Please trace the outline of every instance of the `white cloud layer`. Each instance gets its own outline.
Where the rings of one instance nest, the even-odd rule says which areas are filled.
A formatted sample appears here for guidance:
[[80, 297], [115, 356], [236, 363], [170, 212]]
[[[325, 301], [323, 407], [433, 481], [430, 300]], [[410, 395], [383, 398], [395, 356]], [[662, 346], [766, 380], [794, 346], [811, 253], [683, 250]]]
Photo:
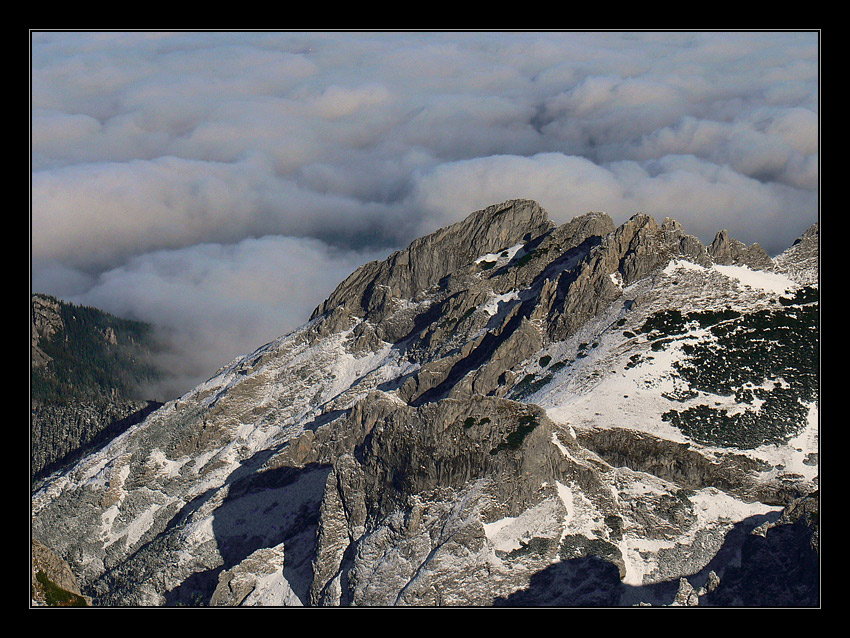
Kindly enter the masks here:
[[299, 325], [336, 283], [367, 258], [384, 256], [422, 234], [488, 205], [516, 197], [536, 198], [558, 223], [594, 209], [608, 212], [619, 223], [638, 211], [676, 219], [706, 242], [723, 227], [742, 242], [759, 242], [771, 253], [785, 248], [818, 218], [819, 153], [817, 32], [649, 33], [289, 33], [38, 33], [32, 33], [32, 289], [158, 323], [184, 345], [184, 381], [200, 380], [230, 359]]

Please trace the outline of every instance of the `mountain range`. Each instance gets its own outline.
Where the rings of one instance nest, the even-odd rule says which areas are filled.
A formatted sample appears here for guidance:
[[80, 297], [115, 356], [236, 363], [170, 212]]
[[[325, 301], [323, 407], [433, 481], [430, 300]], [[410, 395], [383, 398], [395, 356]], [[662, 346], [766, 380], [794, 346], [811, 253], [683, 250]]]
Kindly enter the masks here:
[[512, 200], [477, 211], [383, 259], [365, 264], [340, 283], [303, 326], [234, 360], [187, 394], [160, 406], [107, 444], [39, 481], [32, 494], [31, 536], [67, 563], [85, 597], [100, 606], [566, 606], [818, 606], [820, 601], [819, 494], [819, 232], [816, 224], [783, 253], [772, 258], [756, 244], [747, 246], [722, 231], [706, 246], [674, 220], [638, 213], [618, 227], [606, 213], [591, 212], [558, 227], [533, 200]]

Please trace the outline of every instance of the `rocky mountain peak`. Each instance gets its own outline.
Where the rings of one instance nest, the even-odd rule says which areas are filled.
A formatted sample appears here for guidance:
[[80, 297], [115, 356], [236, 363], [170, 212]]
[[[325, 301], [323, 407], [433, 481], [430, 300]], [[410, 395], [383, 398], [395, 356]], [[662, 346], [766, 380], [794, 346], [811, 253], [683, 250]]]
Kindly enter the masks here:
[[311, 319], [341, 307], [351, 314], [358, 316], [381, 309], [388, 297], [399, 299], [411, 299], [439, 282], [443, 277], [468, 264], [481, 255], [496, 252], [538, 237], [555, 227], [544, 210], [535, 202], [528, 200], [512, 200], [474, 212], [463, 220], [438, 230], [414, 241], [405, 249], [395, 252], [383, 261], [373, 261], [362, 266], [340, 284], [328, 298], [314, 310]]
[[[432, 359], [406, 379], [399, 391], [406, 401], [420, 403], [459, 394], [500, 392], [505, 386], [503, 372], [542, 346], [541, 327], [546, 339], [557, 341], [571, 336], [587, 321], [622, 295], [622, 289], [660, 270], [673, 259], [683, 259], [707, 268], [716, 263], [733, 263], [762, 268], [773, 264], [757, 244], [749, 248], [722, 231], [709, 250], [675, 220], [667, 217], [660, 225], [651, 215], [638, 212], [618, 227], [605, 212], [589, 212], [557, 227], [535, 201], [513, 200], [474, 212], [461, 221], [423, 237], [384, 260], [367, 263], [338, 286], [331, 296], [312, 313], [318, 338], [352, 329], [353, 352], [366, 352], [384, 342], [400, 345], [411, 340]], [[479, 329], [478, 335], [461, 347], [458, 329]], [[486, 314], [477, 311], [490, 299], [507, 298]], [[444, 355], [461, 348], [462, 355], [449, 361]]]
[[[744, 564], [742, 546], [763, 557], [787, 544], [776, 541], [796, 522], [781, 518], [781, 509], [812, 490], [817, 481], [817, 293], [786, 273], [817, 260], [816, 228], [774, 262], [722, 232], [708, 248], [675, 221], [638, 213], [617, 227], [607, 214], [593, 211], [556, 227], [536, 202], [514, 200], [481, 210], [381, 260], [365, 264], [339, 285], [306, 325], [240, 358], [186, 395], [162, 407], [100, 451], [47, 481], [33, 498], [33, 533], [71, 564], [85, 592], [100, 604], [519, 605], [627, 605], [697, 603], [735, 604], [771, 561]], [[772, 589], [770, 601], [810, 604], [818, 594], [807, 588], [799, 595]], [[763, 530], [767, 544], [752, 540], [753, 529]], [[783, 588], [788, 577], [770, 573]]]

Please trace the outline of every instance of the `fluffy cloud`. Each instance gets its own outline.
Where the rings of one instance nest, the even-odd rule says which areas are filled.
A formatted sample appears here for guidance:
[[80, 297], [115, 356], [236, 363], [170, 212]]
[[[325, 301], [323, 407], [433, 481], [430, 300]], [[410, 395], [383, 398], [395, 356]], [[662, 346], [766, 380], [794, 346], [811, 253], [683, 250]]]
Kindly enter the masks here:
[[[187, 350], [224, 340], [247, 350], [302, 323], [313, 305], [364, 258], [389, 254], [419, 235], [491, 204], [519, 196], [537, 199], [557, 222], [591, 210], [606, 211], [619, 222], [638, 211], [675, 218], [707, 242], [722, 227], [741, 240], [781, 251], [818, 218], [818, 33], [616, 33], [570, 32], [395, 33], [247, 32], [32, 33], [32, 289], [142, 317], [124, 290], [162, 311], [149, 313], [154, 322], [183, 314], [168, 330], [191, 326], [183, 340]], [[254, 272], [258, 286], [278, 296], [245, 300], [229, 290]], [[280, 288], [274, 269], [305, 281], [321, 272], [309, 287]], [[203, 378], [225, 361], [197, 362], [195, 376]], [[258, 258], [276, 267], [265, 271]]]
[[128, 257], [154, 250], [185, 247], [204, 242], [232, 243], [244, 238], [276, 234], [304, 237], [311, 236], [347, 243], [368, 235], [397, 239], [398, 225], [375, 231], [375, 227], [393, 220], [393, 213], [380, 203], [363, 201], [346, 195], [303, 187], [295, 180], [275, 175], [269, 160], [257, 155], [235, 163], [194, 160], [170, 156], [147, 160], [75, 165], [34, 173], [32, 199], [32, 253], [34, 261], [51, 260], [82, 268], [112, 268]]

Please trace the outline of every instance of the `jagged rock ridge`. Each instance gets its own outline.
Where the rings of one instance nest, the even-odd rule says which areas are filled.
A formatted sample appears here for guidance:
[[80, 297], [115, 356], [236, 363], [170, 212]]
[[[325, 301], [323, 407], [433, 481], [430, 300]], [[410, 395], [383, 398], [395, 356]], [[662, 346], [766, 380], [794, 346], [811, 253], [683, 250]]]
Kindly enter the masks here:
[[[807, 347], [818, 337], [809, 324], [818, 299], [811, 272], [815, 230], [807, 236], [805, 253], [775, 260], [720, 233], [707, 248], [675, 222], [638, 214], [617, 228], [605, 213], [589, 213], [557, 228], [536, 203], [518, 199], [485, 209], [352, 274], [317, 308], [308, 324], [225, 367], [206, 383], [158, 410], [102, 450], [52, 478], [33, 498], [33, 534], [67, 559], [95, 604], [508, 605], [607, 605], [662, 604], [740, 600], [751, 579], [738, 554], [754, 529], [773, 537], [787, 527], [780, 513], [817, 489], [817, 388], [807, 368], [781, 378], [769, 365], [735, 380], [732, 394], [688, 377], [688, 365], [716, 340], [749, 334], [742, 322], [753, 315], [797, 331], [796, 347]], [[769, 445], [750, 447], [740, 434], [744, 414], [758, 422], [778, 405], [784, 415]], [[719, 412], [722, 404], [723, 446], [700, 434], [698, 417]], [[761, 604], [815, 605], [810, 588], [791, 601], [785, 597]]]

